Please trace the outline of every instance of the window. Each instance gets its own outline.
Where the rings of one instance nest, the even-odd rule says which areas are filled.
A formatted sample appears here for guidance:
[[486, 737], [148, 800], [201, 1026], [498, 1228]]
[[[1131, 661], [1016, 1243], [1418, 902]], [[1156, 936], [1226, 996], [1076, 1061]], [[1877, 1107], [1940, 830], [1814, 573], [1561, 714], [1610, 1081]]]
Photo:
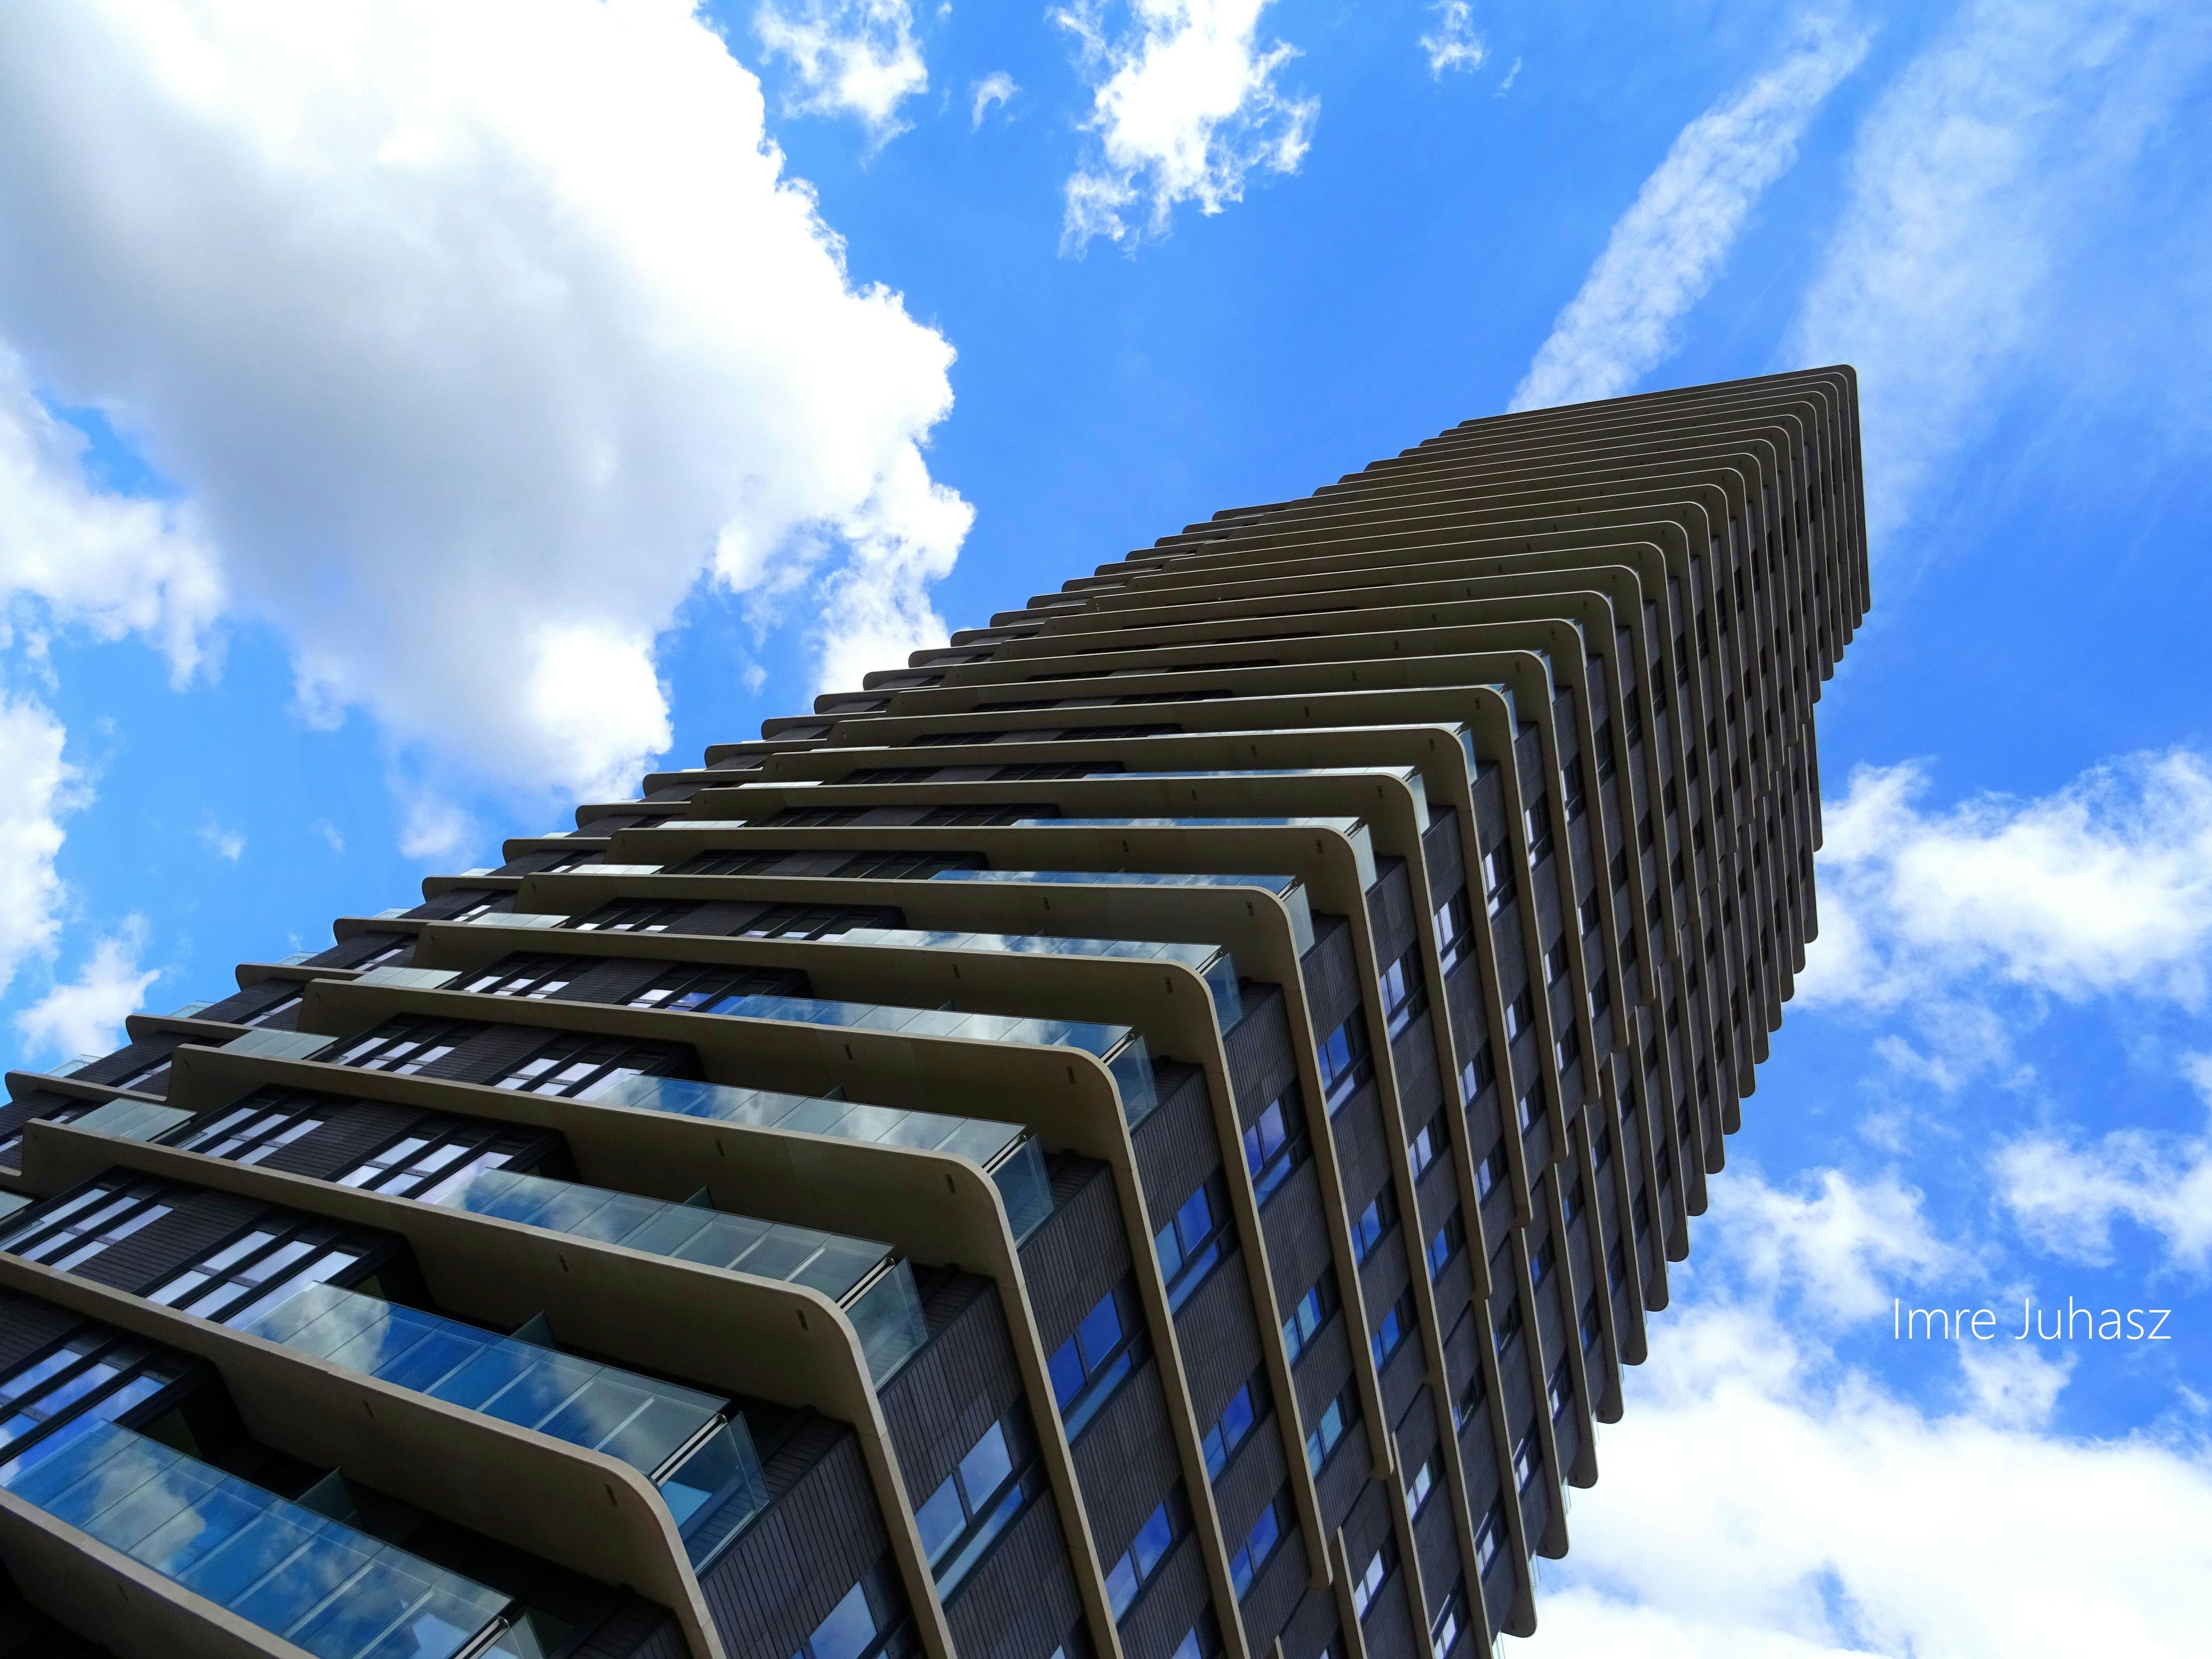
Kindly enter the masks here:
[[455, 988], [471, 993], [543, 1000], [565, 989], [580, 972], [599, 965], [600, 958], [544, 954], [520, 954], [508, 957]]
[[1580, 1316], [1580, 1334], [1583, 1347], [1586, 1352], [1595, 1347], [1602, 1332], [1600, 1307], [1596, 1292], [1593, 1291], [1585, 1300]]
[[1386, 1535], [1382, 1547], [1376, 1551], [1352, 1585], [1352, 1594], [1356, 1616], [1363, 1621], [1379, 1589], [1396, 1565], [1397, 1553], [1395, 1538]]
[[1533, 1421], [1514, 1451], [1512, 1463], [1516, 1491], [1524, 1494], [1543, 1468], [1543, 1456], [1536, 1425]]
[[136, 1413], [140, 1421], [161, 1413], [161, 1404], [149, 1404], [198, 1368], [179, 1354], [166, 1354], [101, 1324], [81, 1324], [60, 1346], [16, 1366], [0, 1385], [0, 1457], [21, 1460], [31, 1443], [50, 1439], [55, 1447], [100, 1423], [113, 1423]]
[[1563, 1073], [1578, 1060], [1581, 1052], [1581, 1042], [1578, 1025], [1571, 1019], [1560, 1027], [1559, 1036], [1555, 1046], [1555, 1055], [1559, 1067]]
[[1554, 1241], [1547, 1236], [1532, 1254], [1531, 1261], [1532, 1283], [1540, 1285], [1544, 1283], [1556, 1265], [1556, 1251]]
[[1609, 1161], [1612, 1155], [1612, 1137], [1609, 1125], [1601, 1125], [1593, 1137], [1592, 1145], [1595, 1168], [1602, 1170]]
[[982, 854], [973, 853], [888, 852], [863, 854], [836, 867], [830, 874], [845, 878], [901, 879], [928, 879], [945, 871], [981, 869], [988, 866]]
[[1447, 1119], [1440, 1112], [1417, 1133], [1408, 1148], [1414, 1179], [1417, 1182], [1424, 1177], [1443, 1155], [1449, 1144]]
[[1592, 1020], [1607, 1013], [1611, 1005], [1612, 994], [1607, 971], [1601, 968], [1597, 972], [1592, 981], [1589, 1000]]
[[42, 1262], [59, 1270], [69, 1271], [169, 1213], [173, 1206], [163, 1200], [169, 1189], [154, 1182], [126, 1182], [118, 1176], [105, 1177], [74, 1198], [37, 1206], [35, 1212], [0, 1240], [0, 1247], [25, 1260]]
[[1599, 929], [1601, 920], [1601, 913], [1597, 898], [1594, 894], [1582, 902], [1578, 909], [1578, 919], [1582, 933], [1585, 937]]
[[1171, 1310], [1179, 1310], [1222, 1258], [1230, 1229], [1227, 1195], [1218, 1174], [1208, 1176], [1184, 1201], [1170, 1222], [1156, 1232], [1155, 1245]]
[[1465, 1244], [1465, 1227], [1459, 1212], [1455, 1209], [1443, 1224], [1431, 1234], [1425, 1250], [1429, 1273], [1432, 1282], [1439, 1277]]
[[900, 1602], [886, 1568], [880, 1565], [872, 1571], [843, 1597], [797, 1650], [792, 1659], [895, 1659], [913, 1650], [908, 1627], [900, 1611]]
[[384, 1240], [289, 1212], [265, 1212], [248, 1231], [205, 1251], [148, 1294], [148, 1299], [228, 1325], [243, 1325], [312, 1284], [354, 1282], [373, 1267], [373, 1258], [388, 1248]]
[[680, 1070], [695, 1070], [689, 1048], [670, 1044], [579, 1034], [560, 1034], [529, 1057], [509, 1067], [493, 1086], [536, 1094], [587, 1100], [599, 1098], [630, 1078], [647, 1074], [672, 1075]]
[[1407, 1482], [1407, 1492], [1408, 1510], [1417, 1516], [1431, 1492], [1440, 1481], [1442, 1468], [1442, 1453], [1435, 1450], [1412, 1474]]
[[1372, 1060], [1362, 1009], [1358, 1007], [1320, 1043], [1318, 1054], [1328, 1109], [1332, 1117], [1372, 1074]]
[[734, 937], [814, 939], [839, 935], [856, 927], [898, 927], [903, 924], [903, 914], [895, 908], [877, 906], [775, 903], [766, 905], [735, 930]]
[[1333, 1278], [1326, 1273], [1297, 1301], [1281, 1328], [1287, 1358], [1293, 1364], [1337, 1310], [1338, 1297]]
[[[1209, 1609], [1202, 1613], [1198, 1622], [1187, 1633], [1170, 1655], [1169, 1659], [1212, 1659], [1221, 1651], [1221, 1640], [1212, 1613]], [[1062, 1659], [1062, 1656], [1055, 1655], [1053, 1659]]]
[[[708, 851], [668, 868], [671, 874], [745, 876], [764, 873], [793, 855], [789, 851], [779, 848], [756, 852]], [[548, 867], [550, 871], [569, 866], [565, 863]]]
[[1523, 1322], [1519, 1300], [1516, 1297], [1508, 1303], [1504, 1316], [1499, 1319], [1495, 1334], [1495, 1348], [1502, 1357], [1521, 1333]]
[[1432, 1659], [1446, 1659], [1457, 1644], [1467, 1622], [1463, 1584], [1455, 1582], [1442, 1609], [1432, 1622], [1430, 1633]]
[[1618, 765], [1612, 726], [1609, 720], [1600, 722], [1595, 735], [1594, 744], [1599, 761], [1598, 769], [1601, 781], [1611, 780]]
[[1636, 1196], [1632, 1208], [1633, 1224], [1637, 1234], [1641, 1235], [1649, 1231], [1650, 1217], [1647, 1194], [1640, 1193]]
[[1394, 1038], [1426, 1008], [1426, 997], [1421, 970], [1419, 945], [1414, 945], [1383, 969], [1381, 981], [1389, 1032]]
[[1370, 1338], [1370, 1347], [1376, 1368], [1379, 1372], [1404, 1344], [1414, 1329], [1415, 1314], [1413, 1294], [1409, 1287], [1382, 1316]]
[[1473, 1057], [1462, 1066], [1459, 1079], [1463, 1105], [1471, 1105], [1483, 1090], [1491, 1086], [1495, 1081], [1496, 1067], [1490, 1043], [1486, 1038], [1478, 1047]]
[[1127, 1279], [1099, 1300], [1079, 1323], [1076, 1332], [1051, 1355], [1047, 1364], [1068, 1438], [1073, 1442], [1146, 1354], [1132, 1280]]
[[1641, 743], [1643, 737], [1643, 710], [1640, 690], [1631, 689], [1625, 696], [1626, 726], [1625, 729], [1627, 742], [1632, 747]]
[[1355, 1385], [1348, 1381], [1315, 1419], [1315, 1425], [1306, 1436], [1305, 1449], [1310, 1474], [1317, 1476], [1350, 1428], [1360, 1420], [1358, 1399]]
[[527, 1170], [556, 1143], [556, 1137], [476, 1120], [432, 1115], [421, 1119], [337, 1178], [339, 1184], [434, 1200], [443, 1188], [483, 1169]]
[[1230, 1401], [1201, 1440], [1209, 1480], [1217, 1480], [1269, 1409], [1269, 1401], [1263, 1369], [1257, 1370]]
[[626, 1006], [676, 1012], [728, 1012], [738, 998], [753, 995], [805, 995], [809, 986], [805, 975], [793, 970], [700, 964], [676, 964], [626, 1000]]
[[1532, 868], [1544, 861], [1552, 853], [1552, 823], [1547, 802], [1539, 794], [1524, 810], [1524, 823], [1529, 851], [1529, 861]]
[[1240, 1598], [1246, 1593], [1255, 1577], [1291, 1530], [1294, 1524], [1287, 1485], [1279, 1492], [1255, 1521], [1247, 1535], [1231, 1558], [1230, 1568], [1233, 1588]]
[[1243, 1133], [1244, 1152], [1257, 1203], [1264, 1206], [1310, 1151], [1302, 1124], [1302, 1107], [1295, 1084], [1283, 1094], [1269, 1104]]
[[1486, 908], [1489, 915], [1494, 917], [1514, 899], [1512, 855], [1507, 842], [1501, 841], [1483, 855], [1481, 866], [1485, 882]]
[[1488, 1391], [1486, 1376], [1479, 1362], [1474, 1364], [1472, 1376], [1462, 1391], [1455, 1405], [1455, 1428], [1463, 1434], [1471, 1420], [1487, 1403]]
[[1490, 1151], [1477, 1166], [1476, 1176], [1479, 1195], [1485, 1198], [1507, 1176], [1509, 1166], [1506, 1143], [1501, 1136], [1493, 1145]]
[[1655, 1156], [1655, 1163], [1660, 1183], [1663, 1187], [1671, 1182], [1673, 1172], [1673, 1161], [1669, 1148], [1662, 1143], [1656, 1150]]
[[1566, 935], [1563, 933], [1557, 936], [1545, 952], [1544, 964], [1547, 985], [1555, 985], [1568, 973], [1570, 963]]
[[245, 1164], [257, 1164], [323, 1126], [331, 1108], [343, 1103], [299, 1091], [270, 1087], [261, 1090], [177, 1144], [185, 1148]]
[[701, 907], [697, 901], [667, 902], [616, 901], [568, 924], [573, 930], [659, 933], [674, 930]]
[[1370, 1255], [1380, 1239], [1395, 1224], [1397, 1218], [1396, 1201], [1392, 1188], [1387, 1184], [1352, 1222], [1351, 1231], [1355, 1260], [1363, 1263]]
[[1567, 1188], [1563, 1200], [1563, 1212], [1565, 1219], [1570, 1225], [1577, 1218], [1584, 1206], [1584, 1194], [1582, 1182], [1578, 1178]]
[[1627, 1266], [1624, 1242], [1616, 1240], [1607, 1255], [1607, 1288], [1609, 1291], [1618, 1291], [1626, 1282], [1627, 1276]]
[[1474, 944], [1472, 906], [1467, 890], [1463, 885], [1434, 911], [1442, 969], [1447, 975], [1472, 951]]
[[245, 1018], [240, 1023], [249, 1026], [264, 1026], [300, 1006], [302, 1000], [302, 994], [295, 991], [283, 996]]
[[337, 1043], [315, 1057], [325, 1062], [403, 1075], [414, 1074], [452, 1054], [459, 1042], [487, 1028], [478, 1024], [403, 1018], [387, 1022], [341, 1048]]
[[1534, 1023], [1534, 1004], [1532, 988], [1525, 987], [1521, 993], [1508, 1005], [1505, 1012], [1506, 1032], [1509, 1042], [1517, 1040], [1518, 1036], [1532, 1027]]
[[931, 1496], [915, 1511], [916, 1524], [941, 1595], [949, 1596], [982, 1559], [991, 1546], [1042, 1488], [1025, 1413], [1018, 1403], [1006, 1417], [989, 1427]]
[[1563, 809], [1567, 821], [1572, 823], [1579, 819], [1585, 811], [1583, 788], [1578, 768], [1571, 761], [1562, 774]]
[[1179, 1491], [1161, 1503], [1139, 1528], [1128, 1548], [1111, 1565], [1105, 1576], [1109, 1606], [1117, 1622], [1124, 1617], [1143, 1588], [1149, 1583], [1188, 1524]]
[[[1564, 1358], [1553, 1370], [1547, 1387], [1547, 1398], [1552, 1415], [1555, 1420], [1565, 1414], [1574, 1404], [1575, 1392], [1573, 1379], [1569, 1363]], [[1585, 1311], [1595, 1314], [1595, 1310], [1594, 1302]]]
[[1506, 1533], [1506, 1519], [1502, 1498], [1493, 1503], [1479, 1528], [1475, 1545], [1479, 1570], [1486, 1574], [1497, 1556]]
[[1532, 1132], [1545, 1113], [1546, 1104], [1543, 1086], [1540, 1079], [1525, 1091], [1517, 1103], [1518, 1121], [1523, 1134]]

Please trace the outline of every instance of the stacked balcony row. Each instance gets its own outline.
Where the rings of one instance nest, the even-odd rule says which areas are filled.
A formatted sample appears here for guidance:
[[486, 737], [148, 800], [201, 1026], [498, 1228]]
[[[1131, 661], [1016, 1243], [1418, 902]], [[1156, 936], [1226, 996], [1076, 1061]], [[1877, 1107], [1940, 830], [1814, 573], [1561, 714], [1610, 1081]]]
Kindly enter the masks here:
[[1535, 1559], [1566, 1551], [1569, 1492], [1597, 1477], [1597, 1424], [1613, 1419], [1813, 936], [1820, 794], [1812, 711], [1867, 602], [1854, 384], [1844, 369], [1471, 422], [1301, 500], [1221, 514], [733, 743], [476, 871], [426, 880], [422, 903], [338, 920], [329, 951], [240, 968], [234, 995], [132, 1024], [126, 1048], [58, 1073], [10, 1075], [0, 1171], [19, 1208], [0, 1224], [0, 1389], [22, 1426], [0, 1449], [0, 1554], [35, 1617], [131, 1655], [164, 1641], [220, 1653], [1123, 1659], [1442, 1659], [1536, 1625]]

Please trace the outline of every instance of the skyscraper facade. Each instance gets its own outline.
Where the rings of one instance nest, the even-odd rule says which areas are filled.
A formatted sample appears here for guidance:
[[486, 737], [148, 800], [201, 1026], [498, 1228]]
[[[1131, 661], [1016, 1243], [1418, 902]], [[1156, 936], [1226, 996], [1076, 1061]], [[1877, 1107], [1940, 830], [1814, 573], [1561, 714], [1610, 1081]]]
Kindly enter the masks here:
[[1598, 1424], [1615, 1420], [1814, 930], [1815, 702], [1869, 602], [1854, 376], [1838, 368], [1470, 422], [1300, 499], [1222, 512], [674, 770], [477, 870], [425, 880], [422, 902], [337, 920], [329, 950], [239, 967], [234, 994], [131, 1022], [125, 1048], [49, 1073], [12, 1073], [0, 1127], [0, 1653], [539, 1659], [1449, 1659], [1535, 1627], [1534, 1561], [1569, 1548], [1568, 1493], [1599, 1475]]

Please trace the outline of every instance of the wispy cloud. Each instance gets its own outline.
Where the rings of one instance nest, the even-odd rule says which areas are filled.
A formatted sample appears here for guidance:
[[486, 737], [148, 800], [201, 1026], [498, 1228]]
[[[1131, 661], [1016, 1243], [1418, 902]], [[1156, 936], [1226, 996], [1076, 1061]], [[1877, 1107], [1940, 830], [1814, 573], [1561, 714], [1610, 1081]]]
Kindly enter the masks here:
[[974, 83], [971, 113], [971, 131], [979, 131], [983, 119], [992, 107], [1005, 107], [1020, 90], [1010, 74], [999, 70]]
[[1940, 811], [1922, 806], [1929, 776], [1917, 763], [1854, 770], [1843, 799], [1825, 807], [1819, 879], [1820, 935], [1797, 988], [1808, 1006], [1846, 1005], [1881, 1011], [2007, 985], [2068, 1000], [2126, 992], [2201, 1007], [2212, 962], [2212, 762], [2189, 750], [2124, 757], [2092, 769], [2048, 796], [2027, 799], [1984, 795]]
[[1439, 78], [1448, 70], [1474, 70], [1486, 59], [1486, 44], [1474, 27], [1471, 0], [1443, 0], [1434, 9], [1437, 20], [1432, 32], [1420, 37], [1419, 44], [1427, 58], [1433, 76]]
[[233, 863], [238, 862], [245, 849], [246, 841], [242, 832], [220, 824], [210, 818], [198, 831], [199, 838], [216, 856]]
[[78, 774], [64, 759], [65, 730], [47, 709], [26, 699], [0, 696], [0, 777], [7, 781], [0, 793], [0, 990], [4, 990], [24, 957], [51, 953], [57, 941], [64, 889], [54, 863], [64, 841], [61, 818], [81, 802]]
[[1278, 83], [1279, 74], [1297, 52], [1282, 41], [1262, 46], [1257, 26], [1269, 0], [1133, 0], [1118, 27], [1109, 25], [1106, 0], [1079, 0], [1050, 14], [1079, 43], [1079, 63], [1093, 87], [1093, 105], [1085, 125], [1096, 140], [1095, 152], [1066, 183], [1061, 249], [1075, 254], [1100, 235], [1127, 246], [1167, 232], [1174, 207], [1190, 201], [1208, 216], [1242, 198], [1247, 179], [1255, 172], [1295, 173], [1306, 155], [1319, 101], [1287, 94]]
[[143, 919], [132, 915], [117, 934], [100, 939], [76, 980], [55, 985], [43, 998], [15, 1015], [15, 1024], [33, 1045], [59, 1055], [106, 1053], [119, 1045], [125, 1018], [139, 1009], [146, 989], [161, 970], [139, 967], [145, 933]]
[[787, 59], [801, 86], [790, 105], [796, 112], [858, 118], [877, 149], [907, 127], [897, 115], [902, 103], [927, 90], [927, 70], [915, 33], [909, 0], [805, 0], [793, 8], [769, 0], [755, 15], [755, 30], [769, 53]]
[[[2021, 1224], [2056, 1255], [2099, 1263], [2112, 1258], [2113, 1224], [2124, 1219], [2161, 1237], [2169, 1261], [2199, 1275], [2212, 1268], [2212, 1124], [2195, 1134], [2160, 1133], [2133, 1127], [2112, 1131], [2091, 1139], [2039, 1131], [2003, 1147], [1996, 1164], [2002, 1199]], [[2212, 1107], [2212, 1054], [2190, 1056], [2184, 1070], [2209, 1109]]]
[[[2066, 273], [2085, 258], [2110, 258], [2121, 204], [2142, 199], [2127, 181], [2153, 140], [2185, 119], [2183, 101], [2212, 59], [2212, 10], [2156, 0], [1972, 0], [1885, 93], [1861, 127], [1850, 167], [1846, 207], [1801, 306], [1786, 356], [1790, 363], [1854, 362], [1860, 371], [1869, 525], [1877, 551], [1961, 447], [1983, 428], [2031, 363], [2075, 369], [2065, 342], [2082, 333], [2084, 319], [2114, 307], [2136, 313], [2186, 268], [2152, 241], [2107, 269], [2106, 280], [2120, 291], [2073, 291]], [[2171, 339], [2144, 353], [2166, 363]], [[2201, 315], [2201, 297], [2181, 311]]]
[[1515, 393], [1510, 407], [1522, 410], [1618, 396], [1678, 349], [1683, 319], [1715, 282], [1759, 197], [1795, 162], [1798, 140], [1830, 93], [1864, 58], [1869, 38], [1865, 29], [1846, 20], [1819, 14], [1802, 21], [1784, 54], [1750, 82], [1688, 124], [1619, 222], [1580, 290], [1562, 312]]

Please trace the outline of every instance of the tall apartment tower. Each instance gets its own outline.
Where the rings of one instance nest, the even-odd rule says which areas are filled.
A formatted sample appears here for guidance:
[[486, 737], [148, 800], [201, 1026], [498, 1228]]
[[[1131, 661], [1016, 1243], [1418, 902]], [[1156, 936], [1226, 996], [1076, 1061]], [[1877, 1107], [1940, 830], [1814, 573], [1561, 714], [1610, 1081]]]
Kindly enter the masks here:
[[239, 968], [234, 994], [131, 1023], [128, 1047], [51, 1074], [11, 1073], [0, 1131], [0, 1654], [435, 1659], [1449, 1659], [1535, 1629], [1534, 1560], [1569, 1548], [1568, 1492], [1599, 1474], [1598, 1423], [1613, 1421], [1814, 933], [1815, 699], [1869, 602], [1854, 374], [1842, 367], [1470, 422], [1301, 499], [1223, 512], [732, 744], [479, 869], [425, 880], [421, 904], [337, 920], [331, 949]]

